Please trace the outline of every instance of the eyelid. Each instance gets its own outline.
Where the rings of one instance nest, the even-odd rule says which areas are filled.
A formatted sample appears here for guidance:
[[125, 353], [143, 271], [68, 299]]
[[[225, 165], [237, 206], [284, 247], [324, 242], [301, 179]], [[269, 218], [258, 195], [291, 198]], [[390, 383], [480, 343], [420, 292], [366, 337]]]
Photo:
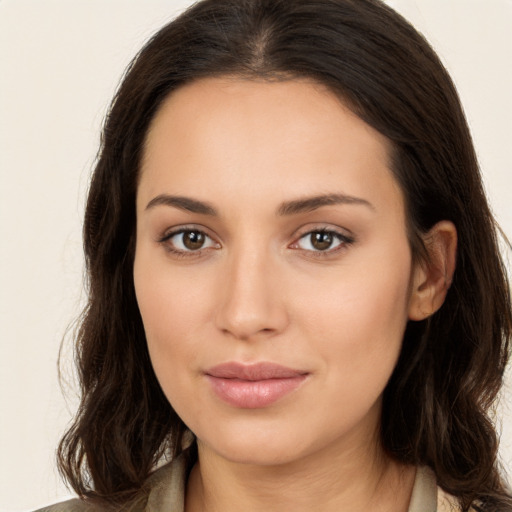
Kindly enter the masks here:
[[[346, 248], [355, 242], [355, 238], [350, 230], [329, 224], [307, 224], [297, 229], [293, 235], [293, 242], [287, 246], [289, 248], [301, 251], [315, 257], [326, 257]], [[162, 235], [158, 237], [156, 241], [164, 246], [167, 251], [177, 256], [186, 257], [200, 256], [204, 252], [213, 249], [220, 249], [221, 245], [216, 236], [212, 234], [209, 229], [199, 225], [178, 225], [165, 230]], [[168, 243], [170, 239], [177, 235], [191, 231], [201, 233], [211, 241], [212, 245], [194, 250], [180, 249]], [[335, 247], [324, 250], [319, 250], [305, 249], [299, 246], [300, 240], [314, 233], [330, 233], [340, 241]]]
[[196, 224], [179, 224], [175, 226], [166, 227], [157, 238], [157, 241], [164, 241], [168, 239], [174, 235], [184, 232], [191, 231], [195, 231], [200, 232], [213, 239], [216, 239], [217, 237], [211, 233], [211, 230], [202, 225]]
[[[157, 238], [157, 243], [163, 245], [166, 250], [176, 256], [185, 257], [189, 257], [200, 256], [205, 251], [222, 247], [216, 237], [211, 234], [210, 231], [202, 226], [194, 225], [180, 225], [171, 228], [167, 228], [162, 235]], [[206, 247], [202, 247], [196, 250], [181, 249], [171, 245], [169, 242], [173, 237], [186, 232], [194, 232], [201, 233], [211, 241], [213, 245]]]
[[[314, 257], [326, 257], [335, 253], [353, 244], [356, 240], [352, 232], [347, 229], [336, 226], [323, 224], [315, 225], [309, 224], [298, 229], [294, 236], [294, 240], [288, 247], [293, 249], [302, 251]], [[332, 233], [341, 242], [333, 248], [325, 250], [326, 251], [304, 249], [298, 246], [300, 240], [314, 233]]]
[[330, 223], [315, 222], [311, 222], [301, 226], [295, 230], [291, 236], [296, 240], [304, 236], [313, 232], [331, 232], [343, 238], [351, 239], [355, 239], [355, 236], [353, 232], [347, 228], [335, 225]]

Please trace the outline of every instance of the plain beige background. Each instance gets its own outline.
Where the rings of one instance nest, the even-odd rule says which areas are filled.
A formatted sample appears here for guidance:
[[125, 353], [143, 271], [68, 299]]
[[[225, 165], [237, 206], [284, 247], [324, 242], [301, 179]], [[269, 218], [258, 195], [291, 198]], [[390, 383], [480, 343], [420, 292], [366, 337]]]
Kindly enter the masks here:
[[[176, 13], [192, 2], [183, 0], [0, 0], [0, 417], [0, 512], [24, 511], [64, 498], [70, 494], [59, 481], [54, 462], [54, 449], [77, 400], [71, 388], [65, 402], [58, 384], [56, 362], [60, 342], [72, 320], [78, 314], [83, 296], [80, 228], [87, 182], [96, 153], [102, 119], [125, 66], [146, 39]], [[512, 238], [512, 65], [512, 0], [388, 0], [426, 35], [446, 63], [459, 89], [472, 128], [489, 195], [497, 217], [508, 236]], [[512, 470], [512, 391], [509, 382], [499, 415], [503, 427], [502, 457], [506, 466]], [[64, 350], [64, 361], [69, 360], [69, 350]], [[65, 376], [72, 380], [70, 365]]]

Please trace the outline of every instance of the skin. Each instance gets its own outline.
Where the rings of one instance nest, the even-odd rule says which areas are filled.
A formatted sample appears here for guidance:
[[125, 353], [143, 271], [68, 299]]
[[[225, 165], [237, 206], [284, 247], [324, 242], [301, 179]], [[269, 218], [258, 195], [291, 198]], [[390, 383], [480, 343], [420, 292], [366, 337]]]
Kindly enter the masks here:
[[[389, 167], [389, 143], [322, 86], [306, 81], [262, 82], [227, 77], [197, 81], [174, 92], [159, 109], [148, 134], [137, 197], [137, 238], [134, 271], [135, 287], [155, 373], [170, 403], [198, 439], [199, 459], [188, 481], [186, 509], [190, 511], [352, 510], [407, 511], [415, 469], [401, 466], [385, 455], [378, 438], [382, 393], [398, 359], [406, 321], [424, 318], [441, 306], [453, 272], [456, 237], [452, 224], [440, 223], [427, 236], [433, 262], [414, 265], [407, 237], [403, 195]], [[230, 361], [248, 364], [265, 361], [300, 370], [308, 375], [297, 389], [269, 406], [249, 410], [225, 403], [214, 393], [205, 373], [212, 366]], [[297, 209], [297, 201], [334, 194], [343, 201]], [[204, 233], [204, 244], [190, 249], [179, 229]], [[164, 195], [204, 202], [213, 211], [189, 212], [190, 202], [165, 199]], [[327, 229], [327, 248], [312, 244], [311, 233]]]

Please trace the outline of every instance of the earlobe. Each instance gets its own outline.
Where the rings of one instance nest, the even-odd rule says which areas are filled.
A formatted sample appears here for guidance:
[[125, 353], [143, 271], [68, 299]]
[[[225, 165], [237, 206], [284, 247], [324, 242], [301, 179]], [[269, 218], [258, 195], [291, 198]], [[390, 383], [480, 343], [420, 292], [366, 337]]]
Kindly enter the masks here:
[[435, 313], [442, 305], [452, 282], [453, 276], [455, 270], [457, 249], [457, 232], [453, 223], [449, 221], [440, 221], [429, 230], [423, 237], [424, 244], [427, 252], [427, 260], [418, 262], [413, 269], [411, 280], [411, 295], [409, 303], [409, 320], [423, 320]]

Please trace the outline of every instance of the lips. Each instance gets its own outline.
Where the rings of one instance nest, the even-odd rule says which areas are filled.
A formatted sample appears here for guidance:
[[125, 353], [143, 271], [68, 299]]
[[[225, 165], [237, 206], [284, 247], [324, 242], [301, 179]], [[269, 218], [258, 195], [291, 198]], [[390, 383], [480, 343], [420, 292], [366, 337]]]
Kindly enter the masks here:
[[218, 365], [207, 370], [205, 374], [215, 394], [223, 401], [234, 407], [248, 409], [264, 408], [273, 404], [298, 388], [307, 378], [308, 373], [303, 371], [289, 368], [273, 363], [266, 362], [248, 365], [234, 362], [229, 362]]

